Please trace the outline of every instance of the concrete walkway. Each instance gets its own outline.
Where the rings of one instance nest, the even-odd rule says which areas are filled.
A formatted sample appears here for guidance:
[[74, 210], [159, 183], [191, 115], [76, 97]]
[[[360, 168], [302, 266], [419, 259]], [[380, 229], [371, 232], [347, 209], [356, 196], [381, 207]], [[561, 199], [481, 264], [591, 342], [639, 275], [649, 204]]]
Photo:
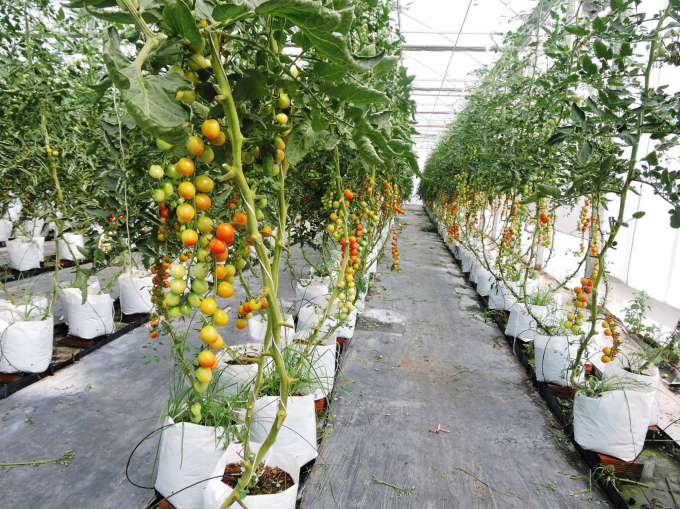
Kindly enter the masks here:
[[366, 314], [349, 346], [342, 366], [344, 381], [338, 379], [333, 400], [333, 418], [302, 497], [301, 509], [402, 509], [486, 508], [509, 509], [566, 509], [610, 506], [601, 492], [588, 492], [587, 470], [552, 418], [496, 326], [484, 323], [478, 300], [437, 235], [427, 230], [431, 222], [420, 207], [410, 210], [400, 219], [404, 227], [399, 243], [403, 273], [389, 272], [389, 251], [378, 269], [383, 271], [367, 301]]

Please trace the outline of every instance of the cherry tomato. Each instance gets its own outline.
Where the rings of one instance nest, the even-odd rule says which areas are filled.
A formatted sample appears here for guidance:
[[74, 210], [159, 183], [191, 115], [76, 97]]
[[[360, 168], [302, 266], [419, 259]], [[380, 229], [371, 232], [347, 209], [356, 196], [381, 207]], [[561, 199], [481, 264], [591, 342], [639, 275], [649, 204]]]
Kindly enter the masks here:
[[191, 229], [186, 229], [188, 230], [183, 231], [181, 235], [181, 239], [183, 243], [187, 246], [193, 246], [197, 243], [198, 239], [198, 235], [196, 231]]
[[194, 185], [188, 181], [180, 183], [177, 189], [178, 194], [185, 199], [190, 199], [194, 197], [196, 193], [196, 189]]
[[220, 254], [225, 252], [227, 248], [227, 246], [225, 242], [218, 238], [214, 238], [210, 241], [209, 246], [209, 248], [211, 252], [216, 254]]
[[197, 190], [203, 193], [208, 193], [212, 191], [214, 187], [214, 182], [211, 178], [204, 175], [202, 175], [195, 178], [195, 186]]
[[242, 224], [237, 224], [233, 227], [239, 230], [243, 230], [245, 224], [247, 224], [247, 216], [243, 213], [239, 212], [235, 214], [234, 214], [232, 218], [232, 222], [235, 223], [240, 223]]
[[217, 237], [222, 240], [228, 245], [233, 244], [234, 236], [235, 232], [233, 227], [228, 223], [223, 223], [218, 226], [216, 233]]
[[194, 155], [198, 155], [202, 153], [204, 149], [204, 143], [202, 139], [195, 135], [192, 135], [186, 147], [189, 152]]
[[214, 119], [208, 119], [203, 122], [201, 129], [203, 134], [207, 139], [212, 140], [218, 136], [221, 131], [220, 125], [218, 121]]
[[194, 218], [195, 213], [194, 208], [189, 204], [185, 203], [178, 206], [176, 211], [178, 219], [183, 222], [187, 222]]
[[177, 169], [182, 175], [189, 176], [193, 174], [195, 169], [195, 165], [193, 161], [189, 158], [183, 157], [178, 161], [176, 165]]
[[202, 193], [195, 196], [195, 203], [196, 209], [204, 211], [209, 209], [211, 205], [211, 200], [209, 196]]
[[210, 143], [215, 146], [220, 146], [224, 144], [226, 140], [226, 136], [224, 132], [220, 131], [220, 132], [217, 137], [213, 138], [215, 139], [210, 140]]

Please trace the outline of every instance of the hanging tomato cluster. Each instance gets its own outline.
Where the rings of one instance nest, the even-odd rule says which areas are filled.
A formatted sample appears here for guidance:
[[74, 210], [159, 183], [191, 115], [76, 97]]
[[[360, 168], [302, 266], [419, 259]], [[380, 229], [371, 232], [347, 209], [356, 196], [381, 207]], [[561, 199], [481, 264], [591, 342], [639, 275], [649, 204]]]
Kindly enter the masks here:
[[613, 318], [611, 316], [607, 316], [601, 325], [602, 325], [604, 335], [608, 337], [612, 337], [613, 343], [613, 347], [605, 347], [602, 351], [604, 355], [601, 358], [601, 362], [606, 363], [611, 362], [616, 356], [619, 353], [621, 344], [620, 333], [617, 329], [617, 325], [613, 322]]

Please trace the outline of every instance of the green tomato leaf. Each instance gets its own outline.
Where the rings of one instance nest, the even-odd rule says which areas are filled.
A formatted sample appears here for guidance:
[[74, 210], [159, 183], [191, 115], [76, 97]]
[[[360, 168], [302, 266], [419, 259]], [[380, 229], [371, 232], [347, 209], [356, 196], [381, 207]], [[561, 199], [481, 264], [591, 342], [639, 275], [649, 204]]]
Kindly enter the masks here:
[[255, 4], [249, 0], [229, 0], [225, 3], [221, 3], [215, 7], [212, 13], [212, 16], [215, 20], [223, 22], [242, 16], [249, 13], [254, 13], [255, 8]]
[[190, 135], [189, 112], [175, 97], [178, 90], [190, 88], [190, 83], [187, 79], [175, 72], [170, 72], [164, 75], [144, 75], [138, 70], [130, 67], [125, 73], [129, 80], [130, 86], [124, 94], [124, 101], [130, 115], [144, 132], [175, 146], [185, 145], [188, 141]]
[[637, 211], [639, 212], [634, 213], [632, 217], [636, 219], [639, 219], [645, 216], [646, 212], [642, 211]]
[[317, 141], [325, 137], [328, 133], [325, 131], [316, 132], [313, 128], [309, 121], [305, 120], [296, 124], [286, 139], [286, 157], [289, 163], [294, 165], [301, 161], [311, 148], [313, 148]]
[[383, 164], [384, 162], [377, 153], [370, 139], [361, 133], [359, 130], [355, 130], [352, 135], [353, 140], [362, 159], [369, 164], [378, 165]]
[[527, 204], [536, 203], [539, 199], [540, 198], [539, 193], [533, 193], [533, 194], [524, 199], [519, 203], [522, 204]]
[[242, 101], [260, 99], [265, 97], [268, 95], [267, 82], [265, 77], [258, 70], [249, 70], [247, 75], [238, 80], [233, 90], [233, 96], [236, 101]]
[[593, 150], [592, 146], [590, 142], [586, 140], [581, 145], [577, 154], [577, 160], [581, 166], [585, 166], [591, 158]]
[[342, 34], [349, 30], [349, 11], [345, 10], [339, 12], [323, 6], [320, 2], [312, 0], [267, 0], [256, 7], [255, 11], [258, 15], [265, 16], [269, 15], [282, 17], [297, 25], [311, 42], [318, 53], [329, 60], [340, 64], [354, 71], [363, 72], [370, 70], [380, 61], [380, 57], [373, 57], [366, 59], [357, 59], [350, 53], [347, 41]]
[[202, 43], [202, 37], [195, 20], [187, 4], [180, 0], [167, 0], [164, 7], [162, 24], [165, 30], [172, 35], [178, 35], [192, 44], [199, 45]]
[[658, 166], [659, 163], [657, 155], [655, 151], [652, 151], [643, 159], [651, 164], [650, 165], [654, 166]]
[[555, 198], [560, 198], [562, 195], [560, 189], [554, 186], [547, 185], [539, 183], [536, 185], [538, 193], [541, 197], [545, 197], [549, 196]]
[[350, 83], [345, 83], [337, 86], [329, 84], [323, 84], [320, 89], [331, 97], [343, 102], [347, 102], [355, 104], [387, 104], [390, 102], [385, 93], [358, 84]]

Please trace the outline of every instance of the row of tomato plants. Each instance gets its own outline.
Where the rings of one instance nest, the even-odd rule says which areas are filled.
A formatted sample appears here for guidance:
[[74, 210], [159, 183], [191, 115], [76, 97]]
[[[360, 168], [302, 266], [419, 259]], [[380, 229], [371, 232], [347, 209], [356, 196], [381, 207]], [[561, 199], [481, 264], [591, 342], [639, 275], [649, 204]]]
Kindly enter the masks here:
[[[644, 221], [642, 210], [626, 217], [626, 200], [642, 186], [652, 186], [656, 195], [668, 201], [671, 227], [680, 227], [679, 172], [672, 167], [672, 151], [678, 141], [678, 96], [652, 83], [652, 73], [677, 64], [677, 27], [680, 5], [667, 1], [660, 12], [642, 12], [647, 3], [623, 1], [591, 11], [563, 3], [540, 10], [543, 14], [506, 39], [506, 52], [495, 66], [485, 71], [462, 112], [429, 156], [418, 191], [467, 270], [473, 270], [480, 291], [489, 297], [490, 308], [510, 311], [507, 333], [532, 345], [539, 380], [577, 388], [574, 417], [576, 439], [583, 447], [631, 461], [641, 453], [648, 424], [656, 424], [656, 401], [659, 378], [655, 363], [673, 353], [678, 337], [673, 330], [663, 348], [635, 355], [623, 351], [620, 328], [606, 311], [608, 284], [607, 261], [621, 228], [628, 228], [631, 221]], [[580, 210], [571, 235], [581, 239], [581, 248], [574, 253], [573, 271], [556, 284], [540, 287], [536, 273], [555, 256], [556, 221], [562, 225], [575, 206]], [[585, 365], [597, 353], [606, 374], [605, 378], [585, 377]], [[649, 401], [632, 403], [626, 399], [642, 392]], [[647, 141], [655, 146], [646, 156], [640, 153]], [[634, 433], [621, 437], [621, 430], [635, 427]], [[601, 334], [609, 341], [602, 349]], [[592, 401], [601, 404], [591, 413]]]

